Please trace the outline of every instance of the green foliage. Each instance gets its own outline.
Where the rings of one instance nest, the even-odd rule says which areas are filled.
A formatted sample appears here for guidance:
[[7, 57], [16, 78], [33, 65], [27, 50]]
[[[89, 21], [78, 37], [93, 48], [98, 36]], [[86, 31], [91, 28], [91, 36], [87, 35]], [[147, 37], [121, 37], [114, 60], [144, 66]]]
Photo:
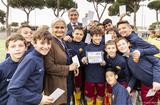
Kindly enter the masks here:
[[119, 13], [119, 6], [124, 5], [126, 5], [126, 11], [127, 11], [131, 13], [135, 11], [136, 12], [137, 12], [140, 6], [139, 3], [141, 1], [145, 1], [143, 0], [118, 0], [112, 4], [109, 8], [108, 11], [109, 9], [109, 16], [112, 16], [120, 14]]
[[18, 22], [13, 22], [9, 25], [12, 26], [17, 27], [19, 25]]
[[160, 10], [160, 0], [155, 0], [151, 2], [147, 5], [150, 9], [155, 9], [156, 11]]
[[45, 3], [45, 1], [43, 0], [10, 0], [10, 3], [11, 7], [16, 8], [38, 8], [42, 9]]
[[[59, 8], [60, 10], [67, 9], [67, 10], [73, 7], [76, 7], [78, 5], [72, 0], [60, 0], [60, 7]], [[46, 4], [47, 8], [52, 8], [56, 9], [57, 7], [57, 0], [46, 0]]]
[[6, 15], [4, 11], [0, 10], [0, 23], [4, 24], [5, 23], [5, 19]]
[[111, 3], [115, 0], [86, 0], [89, 2], [93, 2], [94, 1], [98, 3]]
[[160, 23], [159, 21], [159, 23], [155, 22], [153, 23], [148, 27], [155, 29], [156, 29], [158, 23], [159, 25]]

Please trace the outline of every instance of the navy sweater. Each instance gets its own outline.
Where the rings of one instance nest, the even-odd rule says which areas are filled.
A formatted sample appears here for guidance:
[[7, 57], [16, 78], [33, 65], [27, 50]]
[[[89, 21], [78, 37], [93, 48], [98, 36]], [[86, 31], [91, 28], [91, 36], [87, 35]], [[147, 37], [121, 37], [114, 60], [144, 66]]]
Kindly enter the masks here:
[[141, 55], [141, 56], [146, 55], [153, 55], [159, 53], [159, 49], [153, 45], [152, 45], [149, 43], [145, 41], [138, 36], [139, 35], [134, 32], [132, 32], [126, 39], [131, 43], [131, 47], [134, 49], [138, 49], [140, 51]]
[[105, 56], [105, 60], [107, 65], [106, 64], [106, 68], [109, 67], [114, 67], [118, 69], [119, 70], [118, 75], [118, 82], [129, 82], [130, 78], [130, 72], [128, 68], [127, 63], [125, 59], [122, 55], [116, 54], [115, 58], [110, 58], [109, 56]]
[[43, 85], [44, 69], [43, 56], [35, 50], [32, 51], [32, 52], [25, 56], [25, 57], [19, 65], [9, 84], [8, 87], [8, 92], [10, 96], [9, 97], [7, 105], [38, 105], [40, 102], [42, 98], [41, 92], [42, 94]]
[[112, 87], [112, 99], [113, 97], [112, 105], [132, 105], [131, 99], [129, 93], [128, 92], [121, 84], [117, 83]]
[[[104, 75], [104, 71], [105, 73], [104, 67], [100, 66], [99, 62], [98, 64], [89, 64], [85, 65], [85, 77], [86, 81], [91, 82], [97, 83], [102, 82], [106, 81], [105, 80]], [[101, 45], [96, 45], [92, 43], [88, 45], [84, 48], [84, 50], [83, 54], [85, 54], [82, 56], [86, 56], [86, 52], [88, 52], [91, 51], [89, 52], [103, 51], [104, 47], [104, 45], [100, 44]]]
[[8, 57], [5, 61], [0, 64], [0, 105], [7, 105], [8, 98], [9, 96], [7, 92], [7, 89], [9, 82], [13, 75], [18, 65], [18, 62], [16, 62], [12, 61], [10, 57]]
[[132, 56], [131, 55], [128, 59], [128, 65], [130, 69], [132, 74], [135, 78], [139, 80], [144, 84], [150, 87], [152, 87], [152, 82], [156, 82], [160, 83], [160, 62], [159, 58], [157, 58], [153, 56], [144, 56], [140, 57], [140, 59], [138, 63], [135, 63], [133, 60]]

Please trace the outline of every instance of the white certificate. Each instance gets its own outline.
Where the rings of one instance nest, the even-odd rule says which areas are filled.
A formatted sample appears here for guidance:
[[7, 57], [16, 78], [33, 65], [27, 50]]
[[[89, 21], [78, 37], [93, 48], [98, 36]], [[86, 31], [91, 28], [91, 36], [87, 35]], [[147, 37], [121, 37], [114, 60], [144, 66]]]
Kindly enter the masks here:
[[59, 88], [57, 88], [50, 96], [54, 101], [55, 102], [65, 91]]
[[105, 43], [110, 40], [112, 40], [111, 36], [112, 37], [110, 34], [106, 34], [105, 37]]
[[78, 64], [78, 67], [80, 67], [80, 62], [79, 64], [78, 56], [76, 55], [72, 57], [72, 62]]
[[94, 64], [97, 63], [101, 63], [103, 60], [103, 52], [102, 51], [99, 51], [95, 52], [87, 52], [87, 55], [88, 63]]
[[126, 13], [126, 5], [123, 5], [119, 6], [119, 12], [120, 16]]
[[146, 96], [147, 97], [153, 96], [157, 93], [151, 89], [150, 88]]

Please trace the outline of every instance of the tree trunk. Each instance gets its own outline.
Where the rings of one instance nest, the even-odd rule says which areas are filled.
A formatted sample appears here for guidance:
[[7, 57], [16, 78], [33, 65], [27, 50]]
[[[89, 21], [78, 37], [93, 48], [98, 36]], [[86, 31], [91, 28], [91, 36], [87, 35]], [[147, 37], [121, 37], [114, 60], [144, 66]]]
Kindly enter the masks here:
[[137, 8], [138, 8], [135, 0], [134, 5], [134, 30], [137, 30], [136, 25], [136, 16]]
[[60, 9], [59, 11], [60, 5], [60, 0], [57, 0], [57, 17], [59, 17], [59, 15]]
[[157, 9], [156, 14], [157, 26], [157, 27], [160, 31], [159, 21], [158, 16], [158, 11]]
[[9, 21], [8, 23], [9, 19], [8, 21], [9, 17], [9, 0], [7, 0], [7, 6], [6, 19], [6, 36], [8, 37], [10, 34], [10, 30]]
[[7, 10], [6, 11], [6, 24], [5, 22], [6, 26], [6, 36], [9, 36], [10, 34], [10, 28], [8, 20], [9, 16], [9, 9], [10, 3], [9, 5], [9, 0], [7, 0], [7, 1], [6, 5], [5, 2], [2, 0], [1, 0], [4, 5], [5, 6]]
[[27, 25], [29, 25], [29, 14], [31, 13], [26, 13], [27, 15]]

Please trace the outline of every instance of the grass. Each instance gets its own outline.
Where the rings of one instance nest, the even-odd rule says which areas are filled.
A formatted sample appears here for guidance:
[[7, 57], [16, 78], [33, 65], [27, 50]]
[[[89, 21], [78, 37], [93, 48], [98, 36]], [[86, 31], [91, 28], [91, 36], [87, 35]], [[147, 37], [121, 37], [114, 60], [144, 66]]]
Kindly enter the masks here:
[[5, 58], [6, 53], [5, 48], [5, 39], [2, 39], [1, 37], [0, 42], [0, 62], [2, 62]]

